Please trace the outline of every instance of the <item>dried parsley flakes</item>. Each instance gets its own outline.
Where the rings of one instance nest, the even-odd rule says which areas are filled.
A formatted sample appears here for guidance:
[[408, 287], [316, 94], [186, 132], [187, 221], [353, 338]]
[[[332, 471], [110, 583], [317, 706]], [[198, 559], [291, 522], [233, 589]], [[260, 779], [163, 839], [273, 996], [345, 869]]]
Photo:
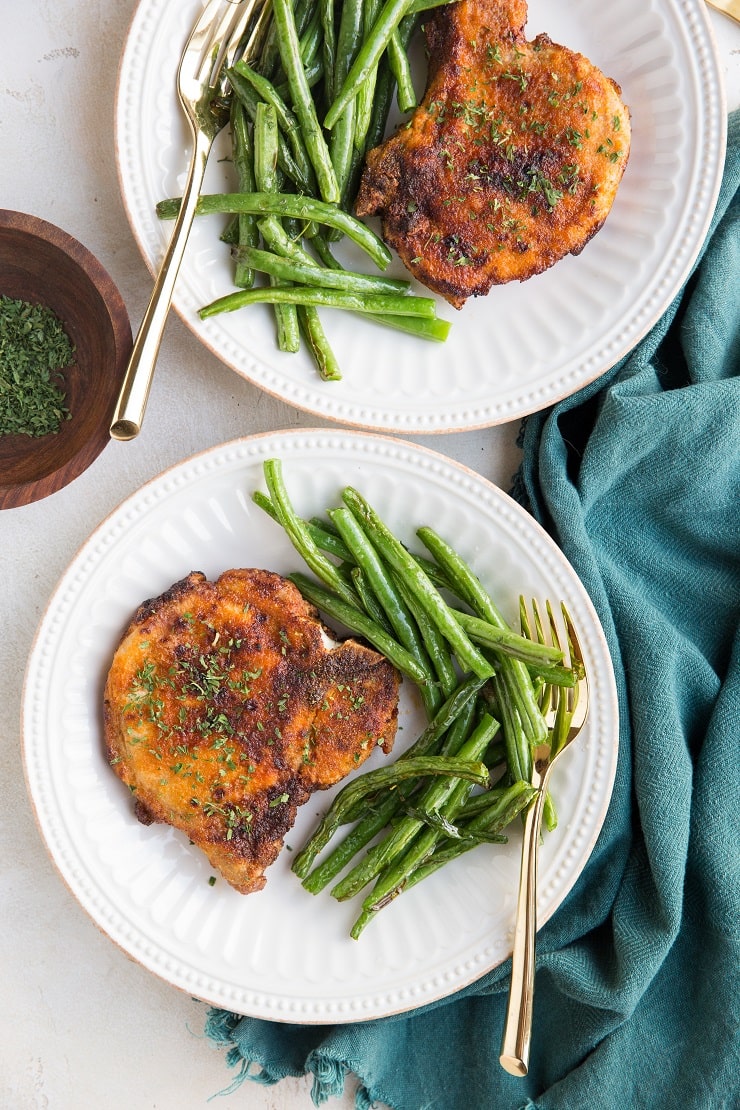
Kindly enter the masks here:
[[58, 432], [61, 423], [71, 416], [65, 402], [65, 394], [60, 385], [61, 371], [73, 362], [74, 348], [58, 317], [47, 307], [0, 295], [0, 435], [21, 434], [36, 437]]

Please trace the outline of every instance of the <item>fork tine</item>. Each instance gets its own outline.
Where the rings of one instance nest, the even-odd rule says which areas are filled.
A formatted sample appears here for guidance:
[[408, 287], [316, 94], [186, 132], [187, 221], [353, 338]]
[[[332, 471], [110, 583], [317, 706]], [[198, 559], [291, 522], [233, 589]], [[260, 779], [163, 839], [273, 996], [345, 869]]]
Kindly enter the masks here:
[[[566, 732], [565, 725], [565, 719], [570, 707], [569, 702], [569, 695], [570, 691], [561, 689], [556, 686], [550, 686], [550, 706], [555, 715], [551, 727], [551, 757], [555, 756], [562, 746]], [[546, 599], [545, 606], [549, 630], [550, 642], [563, 652], [561, 637], [550, 600]], [[567, 667], [568, 661], [564, 658], [563, 662]]]
[[[532, 604], [537, 626], [539, 643], [550, 643], [562, 651], [560, 638], [554, 618], [551, 604], [549, 599], [545, 599], [545, 610], [549, 627], [549, 641], [545, 633], [545, 622], [540, 613], [536, 599], [532, 599]], [[562, 715], [561, 707], [563, 702], [559, 688], [553, 685], [548, 685], [547, 689], [550, 711], [556, 714], [555, 719], [552, 724], [552, 729], [557, 729], [559, 719]]]
[[[212, 67], [212, 48], [225, 14], [227, 14], [231, 6], [226, 0], [208, 0], [199, 17], [193, 27], [183, 50], [183, 61], [190, 51], [200, 48], [200, 56], [199, 63], [193, 75], [200, 82], [208, 71], [206, 63]], [[222, 8], [221, 17], [217, 17]]]
[[538, 642], [543, 644], [546, 643], [544, 632], [544, 626], [536, 597], [531, 602], [536, 635]]
[[243, 0], [238, 16], [230, 33], [225, 52], [224, 69], [230, 69], [241, 56], [249, 56], [260, 45], [272, 17], [270, 0]]
[[550, 629], [551, 641], [559, 650], [563, 651], [560, 636], [550, 601], [547, 598], [546, 603], [546, 610]]
[[561, 603], [562, 612], [567, 634], [570, 657], [570, 665], [579, 672], [579, 680], [572, 693], [573, 703], [571, 730], [577, 731], [581, 729], [588, 713], [589, 705], [589, 697], [588, 680], [583, 651], [576, 632], [575, 626], [565, 605]]
[[185, 53], [198, 45], [198, 40], [202, 38], [200, 59], [193, 76], [199, 84], [206, 82], [210, 88], [216, 88], [226, 56], [226, 49], [231, 41], [233, 28], [239, 24], [245, 0], [209, 0], [196, 24], [185, 48]]
[[[530, 621], [530, 615], [525, 598], [520, 594], [519, 601], [520, 629], [523, 636], [534, 642], [544, 643], [542, 625], [536, 600], [532, 599], [532, 617]], [[551, 698], [551, 686], [538, 676], [535, 686], [535, 693], [540, 712], [544, 714], [549, 710]]]
[[583, 655], [580, 643], [578, 639], [575, 627], [565, 604], [561, 602], [561, 608], [567, 636], [571, 665], [577, 664], [583, 667], [584, 663]]

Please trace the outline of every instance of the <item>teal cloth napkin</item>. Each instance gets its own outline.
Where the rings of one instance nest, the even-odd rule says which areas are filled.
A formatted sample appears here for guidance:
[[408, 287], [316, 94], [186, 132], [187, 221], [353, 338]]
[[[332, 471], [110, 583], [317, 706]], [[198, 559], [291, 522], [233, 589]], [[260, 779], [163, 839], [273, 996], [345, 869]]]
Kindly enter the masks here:
[[258, 1068], [261, 1083], [313, 1072], [316, 1105], [341, 1092], [347, 1071], [359, 1076], [359, 1110], [380, 1099], [396, 1110], [581, 1110], [613, 1110], [614, 1106], [715, 1110], [740, 1106], [740, 636], [740, 112], [729, 119], [728, 153], [722, 191], [707, 242], [690, 278], [663, 318], [627, 358], [578, 394], [525, 421], [522, 465], [515, 492], [555, 537], [587, 588], [602, 621], [613, 658], [621, 712], [620, 754], [613, 797], [599, 841], [577, 885], [539, 935], [531, 1070], [525, 1079], [511, 1078], [497, 1064], [510, 964], [503, 965], [451, 999], [406, 1015], [367, 1023], [318, 1027], [281, 1025], [210, 1010], [206, 1032], [227, 1051], [239, 1081]]

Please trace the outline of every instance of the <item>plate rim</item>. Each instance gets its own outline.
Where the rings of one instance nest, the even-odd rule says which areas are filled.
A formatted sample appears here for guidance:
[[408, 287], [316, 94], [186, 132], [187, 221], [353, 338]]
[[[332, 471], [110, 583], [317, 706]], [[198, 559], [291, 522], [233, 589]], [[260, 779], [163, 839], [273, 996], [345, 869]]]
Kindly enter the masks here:
[[[144, 936], [138, 950], [134, 950], [111, 931], [111, 923], [96, 909], [88, 892], [78, 889], [67, 871], [68, 863], [60, 859], [64, 854], [64, 845], [50, 843], [46, 830], [52, 819], [44, 816], [34, 785], [29, 756], [33, 743], [28, 726], [32, 710], [32, 678], [41, 666], [38, 660], [44, 635], [56, 603], [94, 545], [118, 515], [138, 503], [141, 509], [153, 487], [200, 461], [262, 441], [284, 441], [316, 437], [345, 438], [385, 442], [409, 455], [422, 455], [485, 486], [525, 515], [535, 534], [540, 533], [552, 553], [574, 579], [592, 621], [592, 631], [608, 664], [604, 692], [604, 707], [613, 732], [605, 778], [608, 782], [599, 818], [584, 845], [582, 867], [571, 873], [557, 900], [540, 915], [540, 927], [561, 907], [587, 864], [607, 818], [614, 787], [620, 745], [618, 700], [613, 665], [605, 633], [585, 585], [563, 552], [546, 530], [501, 488], [477, 472], [431, 448], [377, 433], [352, 429], [303, 428], [276, 430], [238, 437], [204, 449], [169, 466], [128, 495], [93, 529], [64, 569], [45, 606], [30, 649], [23, 682], [21, 704], [21, 753], [24, 777], [34, 819], [46, 851], [68, 890], [96, 927], [128, 957], [167, 984], [210, 1005], [272, 1021], [303, 1024], [348, 1023], [397, 1015], [441, 1000], [464, 989], [508, 959], [510, 951], [498, 959], [468, 968], [466, 978], [456, 977], [452, 985], [437, 981], [435, 990], [420, 999], [401, 997], [396, 986], [397, 1002], [369, 1012], [341, 1009], [341, 999], [294, 996], [290, 1013], [271, 1009], [283, 995], [274, 990], [268, 1003], [265, 988], [228, 983], [220, 972], [210, 978], [225, 988], [222, 993], [202, 991], [200, 981], [208, 974], [191, 965], [184, 974], [167, 973], [166, 962], [183, 964], [176, 955], [163, 949], [160, 961], [144, 956], [146, 947], [162, 949], [160, 942]], [[240, 993], [240, 1004], [232, 1006], [224, 996], [230, 991]], [[261, 1005], [249, 1009], [246, 996], [260, 995]], [[114, 904], [111, 909], [123, 919], [126, 912]], [[165, 503], [171, 492], [164, 492], [157, 503]], [[187, 981], [188, 975], [199, 985], [197, 991]], [[112, 901], [107, 894], [100, 892], [104, 902]], [[385, 454], [384, 461], [392, 464], [392, 456]], [[91, 884], [97, 887], [97, 881], [88, 875]]]

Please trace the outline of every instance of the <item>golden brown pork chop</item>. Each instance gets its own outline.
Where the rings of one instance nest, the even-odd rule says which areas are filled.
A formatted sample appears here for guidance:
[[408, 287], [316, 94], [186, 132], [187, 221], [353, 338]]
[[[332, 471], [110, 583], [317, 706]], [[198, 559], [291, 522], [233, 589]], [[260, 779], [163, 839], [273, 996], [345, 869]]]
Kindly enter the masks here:
[[330, 641], [316, 611], [287, 579], [265, 570], [244, 569], [227, 571], [213, 583], [195, 571], [160, 596], [139, 606], [115, 653], [105, 686], [104, 719], [108, 757], [116, 772], [135, 794], [137, 817], [146, 824], [160, 820], [183, 830], [231, 885], [244, 894], [258, 890], [265, 884], [264, 870], [276, 858], [297, 811], [314, 790], [332, 786], [363, 762], [377, 744], [390, 751], [396, 732], [399, 675], [381, 655], [357, 641]]
[[459, 308], [470, 295], [485, 295], [493, 285], [537, 275], [569, 253], [578, 254], [605, 221], [629, 157], [630, 119], [618, 86], [585, 58], [542, 35], [528, 43], [523, 32], [528, 9], [524, 0], [461, 0], [438, 10], [425, 21], [429, 61], [427, 89], [422, 103], [394, 136], [369, 153], [356, 204], [359, 216], [381, 215], [383, 236], [418, 280]]

